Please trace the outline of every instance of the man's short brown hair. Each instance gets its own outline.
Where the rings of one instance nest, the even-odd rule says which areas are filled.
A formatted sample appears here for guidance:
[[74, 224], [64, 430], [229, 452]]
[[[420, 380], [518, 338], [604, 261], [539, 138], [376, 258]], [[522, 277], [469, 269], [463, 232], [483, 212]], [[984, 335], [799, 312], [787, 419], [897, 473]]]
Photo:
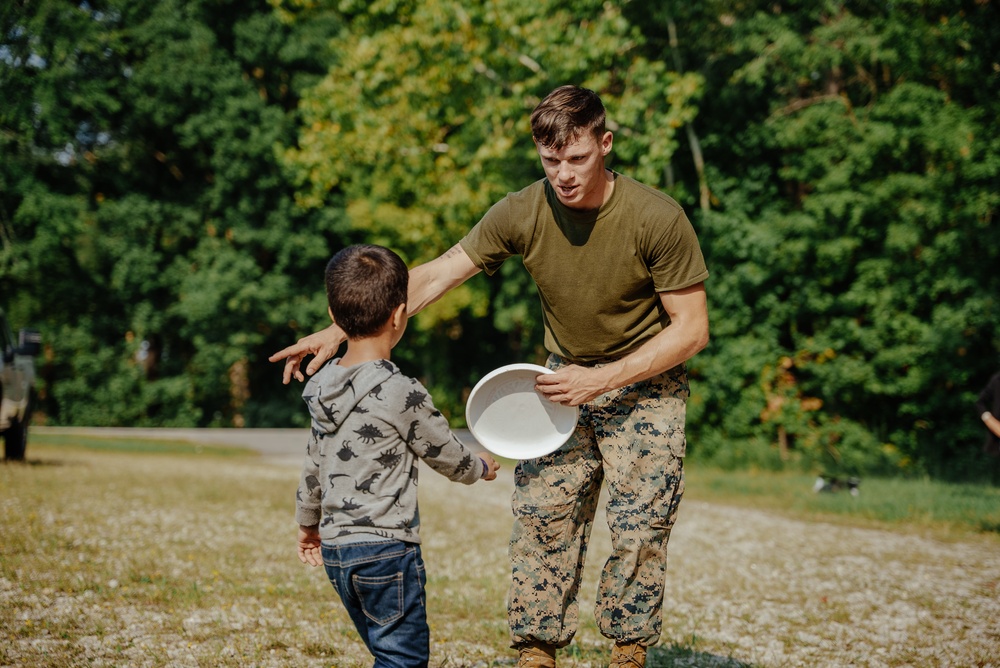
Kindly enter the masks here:
[[589, 132], [600, 142], [606, 131], [606, 113], [601, 99], [594, 91], [573, 85], [564, 85], [550, 92], [535, 109], [531, 116], [532, 136], [539, 145], [553, 149], [560, 149]]

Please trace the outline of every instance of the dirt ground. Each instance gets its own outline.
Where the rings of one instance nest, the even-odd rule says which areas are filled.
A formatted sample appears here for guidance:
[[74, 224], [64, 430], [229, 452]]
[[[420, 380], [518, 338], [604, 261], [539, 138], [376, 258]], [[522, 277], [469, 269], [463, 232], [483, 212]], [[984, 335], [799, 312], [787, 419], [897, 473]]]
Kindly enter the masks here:
[[[655, 650], [648, 665], [805, 667], [888, 666], [941, 667], [1000, 666], [1000, 552], [995, 541], [985, 539], [946, 543], [916, 535], [789, 519], [776, 514], [731, 506], [684, 500], [670, 542], [670, 561], [661, 646], [690, 646], [698, 650], [690, 663], [660, 663]], [[437, 476], [421, 477], [421, 493], [467, 494], [481, 508], [488, 501], [498, 521], [509, 521], [509, 497], [513, 479], [457, 491]], [[602, 517], [595, 524], [581, 599], [581, 620], [593, 617], [593, 597], [600, 568], [610, 549], [610, 534]]]
[[[687, 665], [784, 667], [789, 666], [1000, 666], [1000, 553], [996, 541], [984, 538], [945, 542], [914, 534], [793, 520], [770, 512], [685, 500], [670, 542], [670, 573], [664, 620], [663, 648], [691, 647], [696, 650]], [[506, 466], [497, 482], [465, 488], [430, 473], [421, 477], [421, 501], [444, 496], [457, 507], [475, 508], [480, 521], [509, 526], [513, 466]], [[305, 430], [153, 430], [151, 435], [132, 430], [131, 435], [184, 438], [252, 447], [280, 466], [298, 467]], [[611, 545], [606, 526], [601, 518], [595, 526], [581, 599], [581, 619], [592, 618], [597, 575]], [[650, 665], [665, 665], [666, 654], [652, 652]]]

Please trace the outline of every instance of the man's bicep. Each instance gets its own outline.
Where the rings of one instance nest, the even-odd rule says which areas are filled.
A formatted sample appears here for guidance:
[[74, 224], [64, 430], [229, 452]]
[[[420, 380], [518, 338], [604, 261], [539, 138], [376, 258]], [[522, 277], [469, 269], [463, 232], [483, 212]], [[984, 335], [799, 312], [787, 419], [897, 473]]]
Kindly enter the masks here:
[[659, 296], [664, 309], [670, 317], [672, 323], [684, 323], [704, 328], [707, 333], [708, 324], [707, 297], [703, 281], [694, 285], [679, 290], [659, 292]]

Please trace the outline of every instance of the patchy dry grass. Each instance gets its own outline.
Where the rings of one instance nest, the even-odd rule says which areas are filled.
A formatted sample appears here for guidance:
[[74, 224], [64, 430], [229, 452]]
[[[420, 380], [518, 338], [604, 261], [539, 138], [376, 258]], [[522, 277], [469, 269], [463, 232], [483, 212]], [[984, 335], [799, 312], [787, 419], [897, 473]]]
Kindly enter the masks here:
[[[32, 444], [29, 464], [0, 466], [0, 666], [329, 666], [360, 668], [372, 662], [321, 570], [301, 566], [294, 554], [293, 496], [298, 474], [296, 463], [169, 447], [139, 453]], [[798, 520], [764, 510], [703, 502], [694, 495], [684, 503], [671, 543], [671, 571], [663, 643], [651, 652], [649, 667], [710, 666], [725, 668], [804, 666], [997, 666], [1000, 655], [1000, 540], [986, 536], [940, 541], [922, 534]], [[499, 481], [465, 488], [424, 470], [420, 486], [433, 667], [511, 666], [505, 617], [511, 466]], [[592, 621], [597, 572], [611, 542], [601, 521], [595, 529], [581, 603], [582, 626], [573, 644], [559, 656], [561, 668], [605, 666], [610, 652]]]

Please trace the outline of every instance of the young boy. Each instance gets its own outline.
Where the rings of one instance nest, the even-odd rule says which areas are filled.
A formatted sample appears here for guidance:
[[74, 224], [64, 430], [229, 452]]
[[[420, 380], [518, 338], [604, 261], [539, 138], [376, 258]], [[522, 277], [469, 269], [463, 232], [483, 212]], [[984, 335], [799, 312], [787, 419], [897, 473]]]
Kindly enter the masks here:
[[417, 497], [417, 458], [453, 481], [471, 484], [480, 479], [495, 480], [499, 466], [487, 452], [473, 454], [456, 438], [421, 383], [402, 374], [389, 359], [391, 349], [399, 342], [407, 322], [408, 269], [396, 254], [381, 246], [357, 245], [340, 250], [329, 262], [325, 276], [330, 318], [347, 334], [348, 346], [343, 358], [332, 360], [311, 378], [303, 393], [312, 418], [312, 429], [297, 495], [298, 555], [303, 563], [323, 566], [377, 665], [427, 667], [429, 659], [429, 631], [424, 604], [425, 571], [421, 557]]

